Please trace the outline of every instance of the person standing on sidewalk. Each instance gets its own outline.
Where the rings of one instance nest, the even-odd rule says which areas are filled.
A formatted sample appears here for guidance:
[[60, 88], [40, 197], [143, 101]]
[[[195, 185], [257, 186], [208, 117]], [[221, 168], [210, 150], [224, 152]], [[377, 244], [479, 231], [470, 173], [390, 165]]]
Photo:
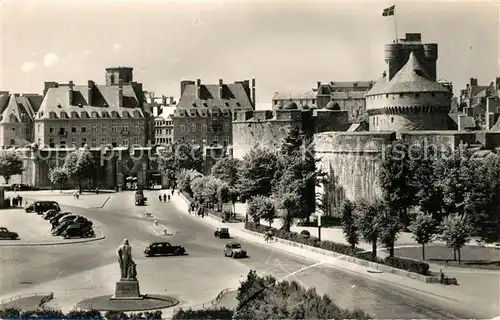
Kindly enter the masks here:
[[162, 202], [162, 198], [161, 194], [158, 195], [159, 199], [160, 204]]
[[166, 202], [166, 199], [167, 197], [165, 192], [163, 195], [163, 202]]

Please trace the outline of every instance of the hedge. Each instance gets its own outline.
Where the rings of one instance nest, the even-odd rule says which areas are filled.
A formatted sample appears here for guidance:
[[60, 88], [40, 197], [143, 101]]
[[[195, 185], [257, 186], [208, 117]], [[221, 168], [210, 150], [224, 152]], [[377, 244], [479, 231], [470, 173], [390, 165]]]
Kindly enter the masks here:
[[274, 236], [282, 239], [299, 243], [310, 246], [315, 247], [365, 260], [416, 273], [423, 275], [429, 275], [429, 264], [419, 261], [401, 258], [402, 257], [388, 257], [384, 259], [373, 257], [371, 252], [368, 252], [359, 248], [353, 248], [349, 245], [341, 244], [326, 240], [320, 241], [317, 237], [304, 235], [294, 232], [289, 232], [248, 221], [245, 225], [245, 229], [263, 234], [272, 229]]
[[92, 320], [137, 320], [141, 319], [148, 320], [160, 320], [162, 316], [162, 311], [132, 313], [127, 316], [124, 312], [118, 311], [107, 311], [103, 317], [100, 311], [96, 310], [73, 310], [67, 313], [66, 314], [59, 310], [47, 309], [40, 310], [24, 311], [14, 308], [7, 308], [0, 311], [0, 319], [17, 319], [21, 320], [34, 319], [75, 320], [79, 319]]
[[194, 310], [190, 309], [186, 310], [181, 309], [173, 315], [172, 320], [179, 320], [202, 319], [209, 319], [228, 320], [232, 319], [234, 311], [226, 308], [220, 308], [218, 309], [214, 309]]

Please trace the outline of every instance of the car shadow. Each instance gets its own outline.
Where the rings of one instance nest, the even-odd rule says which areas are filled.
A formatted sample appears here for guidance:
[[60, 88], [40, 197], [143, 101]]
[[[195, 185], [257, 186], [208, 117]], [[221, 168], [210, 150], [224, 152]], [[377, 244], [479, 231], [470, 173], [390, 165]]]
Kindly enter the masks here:
[[[151, 258], [170, 257], [169, 258], [173, 257], [184, 256], [189, 256], [188, 252], [183, 254], [160, 254], [162, 255], [158, 254], [153, 256], [148, 256]], [[146, 257], [148, 257], [147, 255]]]

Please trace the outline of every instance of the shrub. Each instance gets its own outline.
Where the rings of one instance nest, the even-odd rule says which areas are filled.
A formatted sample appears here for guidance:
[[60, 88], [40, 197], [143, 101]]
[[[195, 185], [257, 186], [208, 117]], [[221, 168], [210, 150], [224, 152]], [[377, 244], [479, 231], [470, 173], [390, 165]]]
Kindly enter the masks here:
[[306, 237], [310, 237], [310, 232], [307, 230], [302, 230], [300, 233], [301, 235]]
[[181, 309], [173, 315], [172, 320], [205, 319], [217, 319], [219, 320], [232, 319], [233, 315], [233, 311], [229, 309], [225, 308], [220, 308], [218, 309], [192, 310], [192, 309], [185, 310]]
[[[324, 216], [321, 219], [322, 228], [323, 227], [327, 228], [325, 227], [341, 226], [342, 224], [341, 218], [338, 217]], [[317, 227], [317, 221], [312, 221], [302, 220], [297, 223], [298, 226], [307, 227]]]
[[359, 248], [353, 248], [349, 245], [336, 243], [328, 240], [320, 241], [317, 237], [307, 236], [301, 233], [307, 230], [304, 230], [299, 234], [295, 232], [289, 232], [269, 227], [249, 221], [245, 223], [245, 228], [251, 231], [261, 233], [265, 233], [271, 229], [275, 237], [330, 251], [381, 264], [400, 269], [425, 275], [429, 275], [429, 266], [427, 263], [414, 260], [404, 259], [399, 257], [395, 257], [383, 259], [377, 257], [373, 257], [370, 252], [368, 252]]
[[[11, 308], [9, 309], [0, 310], [0, 319], [18, 319], [22, 320], [27, 319], [74, 319], [97, 320], [103, 320], [104, 318], [98, 310], [72, 310], [65, 314], [59, 310], [46, 309], [42, 310], [34, 310], [22, 311], [18, 309]], [[156, 320], [160, 320], [162, 316], [162, 312], [158, 310], [153, 312], [137, 313], [131, 313], [128, 317], [123, 311], [109, 311], [105, 313], [105, 320], [123, 320], [128, 319], [133, 320], [137, 319]]]

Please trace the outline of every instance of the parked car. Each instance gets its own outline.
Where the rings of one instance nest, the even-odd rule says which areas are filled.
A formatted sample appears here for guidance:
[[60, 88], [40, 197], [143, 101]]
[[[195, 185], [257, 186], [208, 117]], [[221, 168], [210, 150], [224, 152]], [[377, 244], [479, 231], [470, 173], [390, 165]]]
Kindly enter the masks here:
[[228, 257], [237, 258], [243, 258], [247, 257], [247, 253], [242, 247], [240, 243], [234, 242], [229, 242], [231, 243], [227, 243], [224, 249], [224, 256]]
[[59, 219], [63, 217], [72, 214], [69, 212], [62, 212], [57, 214], [52, 218], [50, 219], [50, 223], [54, 226], [60, 224], [58, 223]]
[[217, 228], [216, 232], [215, 230], [214, 232], [214, 236], [223, 239], [221, 238], [226, 238], [226, 239], [230, 238], [230, 236], [228, 228]]
[[78, 215], [68, 214], [70, 215], [66, 215], [60, 218], [58, 221], [59, 224], [63, 223], [65, 221], [70, 220], [72, 221], [79, 217], [79, 215]]
[[144, 253], [147, 257], [155, 256], [156, 255], [184, 255], [186, 252], [184, 247], [182, 246], [174, 246], [167, 242], [154, 242], [152, 243], [151, 243], [145, 248]]
[[147, 200], [147, 199], [144, 195], [143, 190], [136, 190], [135, 195], [135, 203], [136, 207], [138, 205], [144, 206]]
[[43, 219], [48, 220], [52, 219], [55, 216], [59, 213], [60, 213], [60, 211], [55, 209], [52, 209], [48, 210], [44, 213], [43, 218]]
[[31, 211], [25, 210], [28, 212], [35, 212], [38, 214], [42, 214], [47, 211], [53, 209], [61, 211], [61, 209], [59, 205], [56, 201], [35, 201], [33, 204], [33, 211]]
[[75, 223], [77, 224], [72, 224], [67, 227], [62, 233], [61, 235], [66, 239], [72, 238], [73, 237], [91, 237], [95, 236], [95, 234], [90, 224], [82, 223]]
[[9, 240], [14, 240], [19, 239], [19, 235], [17, 233], [9, 231], [8, 229], [4, 227], [0, 227], [0, 239]]

